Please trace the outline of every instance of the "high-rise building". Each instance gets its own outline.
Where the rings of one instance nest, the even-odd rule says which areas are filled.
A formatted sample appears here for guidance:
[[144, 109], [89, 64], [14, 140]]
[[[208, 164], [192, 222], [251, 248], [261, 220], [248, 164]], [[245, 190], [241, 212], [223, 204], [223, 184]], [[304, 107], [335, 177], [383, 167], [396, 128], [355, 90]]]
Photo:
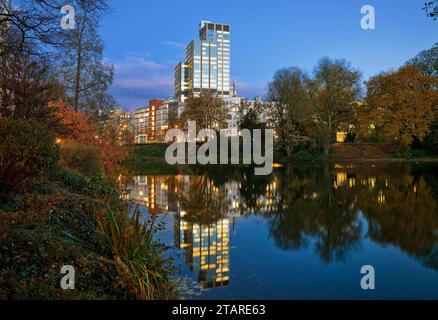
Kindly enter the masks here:
[[217, 94], [221, 98], [228, 97], [232, 95], [230, 75], [231, 66], [230, 55], [231, 51], [230, 26], [228, 25], [214, 23], [207, 21], [202, 21], [199, 26], [199, 40], [191, 41], [186, 50], [186, 62], [178, 64], [175, 70], [175, 97], [180, 101], [184, 102], [187, 96], [191, 94], [196, 96], [203, 92], [209, 92]]

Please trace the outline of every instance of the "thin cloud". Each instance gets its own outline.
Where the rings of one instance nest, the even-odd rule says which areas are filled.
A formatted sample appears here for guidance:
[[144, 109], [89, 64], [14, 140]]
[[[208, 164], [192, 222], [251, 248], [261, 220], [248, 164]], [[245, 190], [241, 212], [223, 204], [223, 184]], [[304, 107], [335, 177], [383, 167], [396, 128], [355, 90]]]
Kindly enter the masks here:
[[123, 72], [138, 68], [150, 70], [164, 70], [168, 68], [170, 64], [168, 63], [158, 63], [147, 58], [139, 54], [129, 53], [123, 60], [114, 64], [116, 71]]
[[185, 49], [186, 48], [186, 44], [185, 46], [184, 44], [172, 41], [165, 41], [161, 43], [163, 43], [163, 44], [179, 48], [181, 48]]
[[168, 98], [173, 92], [173, 76], [175, 63], [171, 61], [162, 63], [153, 60], [148, 56], [143, 55], [136, 53], [129, 53], [122, 60], [114, 62], [115, 70], [115, 78], [110, 90], [111, 93], [124, 108], [132, 109], [146, 105], [151, 98]]
[[121, 88], [126, 89], [142, 89], [146, 90], [148, 89], [167, 88], [172, 85], [173, 78], [166, 76], [151, 76], [153, 77], [141, 79], [137, 78], [122, 78], [118, 79], [116, 85]]

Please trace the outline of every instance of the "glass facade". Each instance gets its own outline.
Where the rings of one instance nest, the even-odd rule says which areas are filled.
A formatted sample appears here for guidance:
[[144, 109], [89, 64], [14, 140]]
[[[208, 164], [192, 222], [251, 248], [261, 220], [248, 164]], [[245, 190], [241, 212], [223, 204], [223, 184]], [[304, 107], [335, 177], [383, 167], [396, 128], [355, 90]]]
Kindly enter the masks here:
[[184, 101], [187, 96], [192, 93], [196, 95], [206, 91], [215, 92], [221, 97], [227, 97], [231, 94], [230, 71], [231, 67], [230, 62], [230, 27], [227, 25], [217, 24], [203, 21], [200, 25], [199, 30], [199, 40], [193, 41], [188, 45], [186, 52], [186, 64], [181, 63], [176, 67], [175, 82], [175, 95], [178, 100]]
[[175, 96], [182, 95], [186, 96], [185, 95], [187, 94], [188, 84], [188, 68], [187, 64], [179, 63], [175, 69]]

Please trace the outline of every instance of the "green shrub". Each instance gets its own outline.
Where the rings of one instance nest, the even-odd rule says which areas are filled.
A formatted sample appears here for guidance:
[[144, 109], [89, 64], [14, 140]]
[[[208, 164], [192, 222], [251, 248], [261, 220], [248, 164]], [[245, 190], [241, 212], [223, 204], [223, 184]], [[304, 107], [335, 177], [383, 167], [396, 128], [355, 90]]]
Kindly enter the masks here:
[[98, 198], [107, 198], [118, 199], [118, 192], [116, 187], [109, 181], [101, 175], [94, 175], [85, 178], [86, 183], [85, 194], [91, 197]]
[[57, 168], [59, 160], [59, 149], [55, 142], [55, 135], [46, 125], [34, 120], [30, 120], [6, 118], [1, 118], [0, 123], [0, 192], [23, 191], [31, 180], [41, 178], [49, 175], [54, 172]]
[[91, 147], [71, 141], [63, 141], [61, 144], [61, 164], [66, 167], [74, 170], [86, 176], [90, 176], [102, 173], [103, 166], [100, 157], [96, 151]]
[[85, 189], [87, 185], [85, 178], [75, 171], [71, 169], [67, 168], [61, 168], [59, 172], [58, 179], [69, 189], [76, 192], [82, 193]]

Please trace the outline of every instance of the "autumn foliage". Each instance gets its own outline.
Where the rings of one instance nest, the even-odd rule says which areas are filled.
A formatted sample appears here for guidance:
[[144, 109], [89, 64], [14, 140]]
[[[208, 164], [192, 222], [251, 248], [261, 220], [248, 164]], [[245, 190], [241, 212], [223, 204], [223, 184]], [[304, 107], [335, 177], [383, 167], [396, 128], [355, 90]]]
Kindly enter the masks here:
[[71, 108], [66, 107], [62, 100], [57, 102], [50, 102], [49, 107], [52, 111], [54, 116], [58, 121], [61, 125], [61, 129], [59, 133], [59, 137], [66, 139], [70, 139], [82, 144], [91, 145], [95, 144], [97, 134], [98, 130], [97, 126], [90, 123], [86, 114], [82, 113], [76, 111]]
[[[90, 155], [90, 148], [92, 148], [98, 155], [106, 172], [111, 172], [118, 168], [120, 164], [127, 154], [127, 148], [121, 145], [118, 140], [114, 138], [114, 133], [115, 129], [111, 126], [107, 125], [102, 128], [91, 122], [86, 114], [76, 111], [71, 108], [65, 106], [64, 102], [51, 102], [50, 107], [53, 111], [53, 113], [61, 125], [61, 129], [58, 137], [62, 139], [59, 142], [63, 151], [63, 156], [69, 155], [85, 159], [87, 158], [86, 154]], [[68, 158], [68, 159], [63, 158], [65, 163], [76, 163], [75, 159]], [[78, 153], [82, 155], [75, 155], [74, 149]], [[84, 145], [89, 148], [80, 147], [80, 145]], [[93, 156], [93, 162], [95, 162], [95, 157]], [[83, 150], [84, 154], [81, 153]]]
[[361, 121], [365, 129], [371, 125], [375, 128], [376, 135], [383, 141], [391, 143], [401, 143], [407, 146], [411, 145], [414, 139], [421, 141], [426, 137], [434, 120], [437, 110], [438, 93], [436, 89], [438, 85], [438, 79], [431, 76], [422, 74], [413, 66], [406, 66], [395, 72], [385, 73], [372, 78], [367, 84], [368, 89], [367, 96], [367, 103], [366, 108], [362, 110]]

